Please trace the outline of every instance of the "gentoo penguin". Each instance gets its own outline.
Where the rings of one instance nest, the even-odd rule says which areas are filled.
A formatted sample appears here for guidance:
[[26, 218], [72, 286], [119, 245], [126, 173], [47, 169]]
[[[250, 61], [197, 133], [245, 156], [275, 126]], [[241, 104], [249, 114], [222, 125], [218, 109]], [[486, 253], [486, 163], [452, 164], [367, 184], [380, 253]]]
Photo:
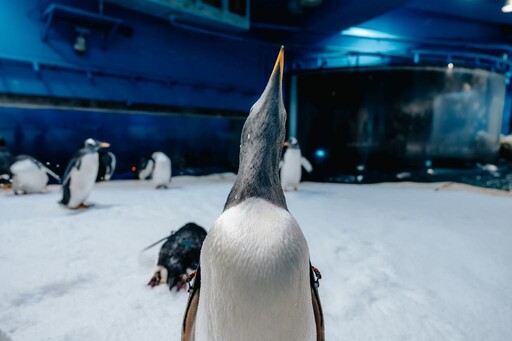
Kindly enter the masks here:
[[190, 222], [183, 226], [166, 238], [165, 243], [161, 246], [155, 272], [148, 285], [152, 287], [162, 284], [167, 283], [171, 291], [174, 286], [178, 290], [186, 287], [188, 274], [197, 268], [199, 261], [200, 251], [204, 240], [207, 234], [206, 230], [202, 227], [194, 223]]
[[56, 180], [60, 181], [60, 177], [41, 163], [41, 162], [30, 156], [24, 155], [18, 155], [9, 169], [13, 175], [12, 180], [12, 187], [15, 194], [25, 194], [42, 192], [45, 189], [49, 179], [48, 174], [55, 178]]
[[214, 223], [203, 244], [200, 257], [200, 262], [191, 291], [182, 327], [182, 340], [221, 340], [225, 341], [288, 340], [324, 340], [323, 316], [313, 274], [310, 266], [308, 244], [297, 222], [288, 211], [284, 195], [279, 179], [279, 161], [285, 134], [286, 114], [282, 98], [282, 85], [284, 58], [284, 51], [282, 47], [264, 92], [251, 109], [242, 130], [238, 175], [228, 196], [223, 212]]
[[154, 152], [151, 157], [146, 164], [141, 170], [139, 174], [139, 179], [146, 179], [150, 177], [152, 182], [156, 188], [167, 188], [171, 180], [171, 160], [165, 153], [161, 152]]
[[295, 137], [291, 137], [284, 145], [288, 147], [284, 154], [283, 159], [280, 164], [281, 168], [281, 185], [286, 192], [290, 187], [296, 190], [300, 181], [302, 173], [302, 167], [304, 167], [308, 173], [312, 171], [312, 167], [310, 163], [306, 158], [302, 157], [300, 147], [298, 142]]
[[116, 157], [112, 152], [108, 152], [103, 150], [98, 150], [99, 158], [99, 165], [98, 174], [96, 178], [96, 182], [103, 181], [109, 181], [113, 175], [116, 165]]
[[74, 208], [85, 207], [84, 202], [88, 197], [97, 177], [99, 165], [99, 158], [98, 149], [111, 146], [107, 143], [90, 138], [84, 141], [84, 146], [77, 152], [69, 163], [64, 174], [63, 181], [63, 196], [60, 203], [70, 208]]

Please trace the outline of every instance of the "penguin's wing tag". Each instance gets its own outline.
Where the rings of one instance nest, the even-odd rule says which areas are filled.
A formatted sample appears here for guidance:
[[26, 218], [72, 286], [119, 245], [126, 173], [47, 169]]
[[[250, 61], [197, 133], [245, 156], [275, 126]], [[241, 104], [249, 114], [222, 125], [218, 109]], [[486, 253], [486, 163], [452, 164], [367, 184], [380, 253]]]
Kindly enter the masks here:
[[309, 174], [313, 169], [313, 168], [309, 161], [304, 157], [302, 157], [301, 160], [301, 164], [305, 169]]
[[324, 322], [323, 313], [321, 304], [318, 292], [318, 281], [321, 277], [319, 273], [318, 269], [314, 268], [315, 267], [310, 266], [310, 274], [311, 290], [312, 302], [316, 327], [317, 336], [316, 341], [325, 341]]
[[182, 326], [181, 341], [189, 341], [193, 340], [193, 334], [197, 312], [200, 293], [200, 283], [201, 285], [200, 276], [200, 267], [199, 265], [195, 273], [193, 286], [190, 286], [190, 293], [188, 302], [184, 317]]

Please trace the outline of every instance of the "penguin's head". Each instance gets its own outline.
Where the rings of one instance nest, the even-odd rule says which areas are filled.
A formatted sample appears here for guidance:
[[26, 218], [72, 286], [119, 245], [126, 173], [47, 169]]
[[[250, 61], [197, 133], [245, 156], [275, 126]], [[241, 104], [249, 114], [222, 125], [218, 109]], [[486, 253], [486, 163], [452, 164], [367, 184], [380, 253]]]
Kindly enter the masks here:
[[249, 114], [243, 127], [241, 139], [241, 146], [240, 151], [242, 156], [249, 154], [256, 149], [263, 148], [270, 152], [277, 151], [283, 142], [285, 133], [286, 112], [282, 97], [282, 85], [284, 61], [284, 47], [281, 47], [270, 78], [261, 96], [251, 108]]
[[295, 137], [290, 137], [287, 142], [284, 143], [285, 146], [292, 149], [299, 149], [300, 147], [298, 141]]
[[89, 138], [85, 140], [84, 144], [84, 148], [87, 149], [96, 151], [100, 149], [101, 148], [106, 148], [110, 146], [110, 144], [106, 142], [99, 141], [95, 139], [91, 138]]
[[252, 107], [244, 125], [242, 131], [240, 149], [240, 160], [237, 178], [225, 205], [225, 209], [235, 205], [251, 197], [258, 197], [269, 201], [281, 207], [286, 208], [286, 203], [279, 179], [279, 162], [285, 135], [286, 113], [283, 101], [282, 90], [282, 85], [284, 66], [284, 47], [281, 47], [270, 78], [261, 96]]

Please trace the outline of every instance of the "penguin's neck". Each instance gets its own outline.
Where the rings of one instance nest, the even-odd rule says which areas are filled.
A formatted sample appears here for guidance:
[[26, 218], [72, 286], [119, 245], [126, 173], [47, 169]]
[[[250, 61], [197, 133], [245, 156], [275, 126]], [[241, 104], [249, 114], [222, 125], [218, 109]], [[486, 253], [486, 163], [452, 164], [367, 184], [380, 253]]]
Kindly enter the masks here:
[[279, 150], [276, 148], [270, 149], [268, 144], [263, 143], [260, 139], [251, 140], [251, 136], [244, 136], [245, 140], [241, 148], [240, 163], [237, 177], [229, 195], [225, 206], [225, 210], [238, 204], [250, 198], [260, 198], [268, 201], [280, 208], [287, 209], [286, 201], [280, 184], [279, 175]]

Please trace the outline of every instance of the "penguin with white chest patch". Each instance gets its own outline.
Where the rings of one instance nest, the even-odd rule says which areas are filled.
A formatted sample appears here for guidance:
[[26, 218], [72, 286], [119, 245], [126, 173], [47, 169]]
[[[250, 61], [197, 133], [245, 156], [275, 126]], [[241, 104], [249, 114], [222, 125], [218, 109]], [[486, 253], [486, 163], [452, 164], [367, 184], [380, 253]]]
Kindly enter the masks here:
[[307, 242], [297, 222], [289, 212], [279, 178], [279, 161], [285, 133], [286, 114], [282, 98], [282, 83], [284, 59], [284, 51], [282, 47], [271, 76], [262, 96], [253, 106], [242, 130], [239, 171], [222, 213], [210, 229], [201, 249], [200, 261], [182, 325], [182, 340], [258, 341], [263, 340], [324, 340], [323, 316], [312, 270]]
[[312, 167], [310, 163], [307, 159], [302, 156], [299, 144], [296, 138], [292, 137], [284, 145], [288, 147], [284, 154], [283, 159], [280, 165], [281, 167], [281, 184], [285, 192], [290, 188], [297, 190], [302, 174], [302, 167], [304, 167], [307, 172], [312, 172]]
[[149, 160], [145, 164], [139, 173], [139, 179], [143, 180], [146, 179], [151, 178], [151, 181], [157, 189], [162, 188], [167, 188], [171, 180], [172, 172], [171, 164], [171, 160], [165, 153], [161, 152], [154, 152]]
[[49, 180], [48, 174], [50, 175], [60, 182], [59, 176], [49, 169], [36, 159], [27, 155], [18, 155], [9, 169], [13, 175], [12, 178], [12, 187], [15, 194], [26, 194], [42, 192], [46, 187]]
[[63, 178], [63, 196], [60, 202], [61, 204], [73, 209], [82, 207], [86, 207], [84, 203], [90, 193], [98, 175], [99, 161], [98, 149], [111, 146], [107, 143], [90, 138], [84, 142], [84, 146], [78, 151], [68, 165]]

